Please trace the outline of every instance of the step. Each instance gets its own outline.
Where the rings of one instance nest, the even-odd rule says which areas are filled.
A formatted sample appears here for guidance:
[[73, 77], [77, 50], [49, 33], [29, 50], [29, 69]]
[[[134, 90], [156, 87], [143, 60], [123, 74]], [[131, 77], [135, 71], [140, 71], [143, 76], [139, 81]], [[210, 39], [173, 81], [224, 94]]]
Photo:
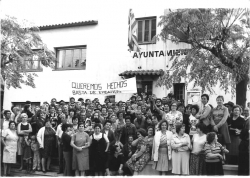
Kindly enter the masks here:
[[29, 173], [26, 173], [26, 170], [22, 170], [20, 171], [17, 169], [13, 168], [12, 167], [11, 172], [13, 175], [14, 177], [14, 175], [23, 176], [33, 177], [37, 176], [41, 177], [40, 176], [57, 177], [60, 176], [60, 177], [64, 175], [62, 174], [57, 174], [57, 171], [53, 171], [44, 173], [41, 171], [37, 171]]

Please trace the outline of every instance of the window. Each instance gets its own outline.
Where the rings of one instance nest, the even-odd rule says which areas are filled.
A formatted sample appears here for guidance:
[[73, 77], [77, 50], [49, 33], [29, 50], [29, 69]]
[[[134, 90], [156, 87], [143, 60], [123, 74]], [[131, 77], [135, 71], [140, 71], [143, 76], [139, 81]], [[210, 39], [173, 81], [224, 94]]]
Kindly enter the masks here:
[[138, 24], [138, 32], [137, 36], [138, 38], [138, 42], [139, 44], [146, 43], [152, 43], [152, 40], [153, 38], [156, 34], [156, 17], [149, 17], [147, 18], [138, 18], [136, 19]]
[[[12, 102], [12, 105], [20, 108], [23, 110], [24, 106], [26, 102]], [[40, 106], [40, 102], [31, 102], [31, 110], [35, 110], [33, 109], [37, 106]]]
[[75, 46], [71, 47], [56, 48], [57, 63], [56, 68], [59, 69], [81, 69], [85, 70], [86, 68], [86, 46]]
[[24, 61], [24, 70], [28, 72], [31, 71], [31, 72], [35, 71], [33, 72], [38, 71], [42, 71], [41, 62], [38, 58], [38, 56], [33, 56], [33, 58], [25, 60]]
[[174, 96], [177, 101], [180, 100], [181, 101], [185, 101], [185, 84], [183, 83], [177, 83], [175, 84], [174, 85]]
[[106, 96], [105, 99], [108, 98], [110, 99], [110, 102], [115, 103], [115, 95], [108, 95], [110, 96]]

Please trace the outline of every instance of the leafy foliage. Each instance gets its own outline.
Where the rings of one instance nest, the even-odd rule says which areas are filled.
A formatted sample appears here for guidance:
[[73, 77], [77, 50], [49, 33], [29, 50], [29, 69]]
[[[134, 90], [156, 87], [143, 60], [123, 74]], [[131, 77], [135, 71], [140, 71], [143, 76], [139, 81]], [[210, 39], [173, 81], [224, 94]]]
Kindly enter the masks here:
[[231, 86], [231, 92], [235, 94], [236, 85], [241, 81], [246, 79], [249, 84], [250, 50], [250, 9], [179, 9], [175, 10], [171, 10], [165, 15], [161, 16], [161, 20], [158, 25], [163, 27], [159, 36], [164, 40], [170, 40], [176, 43], [183, 42], [191, 45], [192, 49], [190, 53], [185, 57], [174, 56], [171, 58], [172, 62], [171, 71], [167, 71], [165, 75], [159, 78], [157, 85], [166, 85], [167, 88], [171, 88], [173, 83], [180, 82], [181, 78], [185, 78], [186, 84], [193, 81], [195, 86], [200, 86], [203, 91], [208, 89], [211, 93], [215, 92], [211, 89], [219, 83], [221, 88], [227, 92], [229, 91], [229, 86]]
[[7, 88], [13, 87], [16, 88], [21, 88], [21, 83], [30, 86], [34, 88], [35, 86], [34, 81], [34, 77], [37, 76], [35, 73], [26, 72], [25, 65], [27, 61], [31, 63], [34, 59], [34, 56], [40, 60], [42, 65], [46, 67], [53, 67], [53, 63], [55, 60], [55, 55], [53, 51], [50, 51], [42, 41], [39, 35], [38, 36], [39, 29], [38, 27], [32, 26], [26, 22], [23, 22], [23, 24], [19, 24], [16, 18], [7, 16], [5, 19], [1, 19], [1, 37], [2, 35], [1, 44], [1, 74], [6, 84]]

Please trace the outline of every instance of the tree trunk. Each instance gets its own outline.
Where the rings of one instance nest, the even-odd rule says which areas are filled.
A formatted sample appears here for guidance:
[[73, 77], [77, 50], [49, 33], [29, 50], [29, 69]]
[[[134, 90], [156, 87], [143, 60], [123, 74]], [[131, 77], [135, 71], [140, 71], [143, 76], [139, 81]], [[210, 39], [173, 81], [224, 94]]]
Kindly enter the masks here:
[[247, 86], [248, 84], [249, 79], [247, 75], [243, 80], [236, 85], [236, 104], [240, 105], [241, 106], [245, 107], [246, 103]]

